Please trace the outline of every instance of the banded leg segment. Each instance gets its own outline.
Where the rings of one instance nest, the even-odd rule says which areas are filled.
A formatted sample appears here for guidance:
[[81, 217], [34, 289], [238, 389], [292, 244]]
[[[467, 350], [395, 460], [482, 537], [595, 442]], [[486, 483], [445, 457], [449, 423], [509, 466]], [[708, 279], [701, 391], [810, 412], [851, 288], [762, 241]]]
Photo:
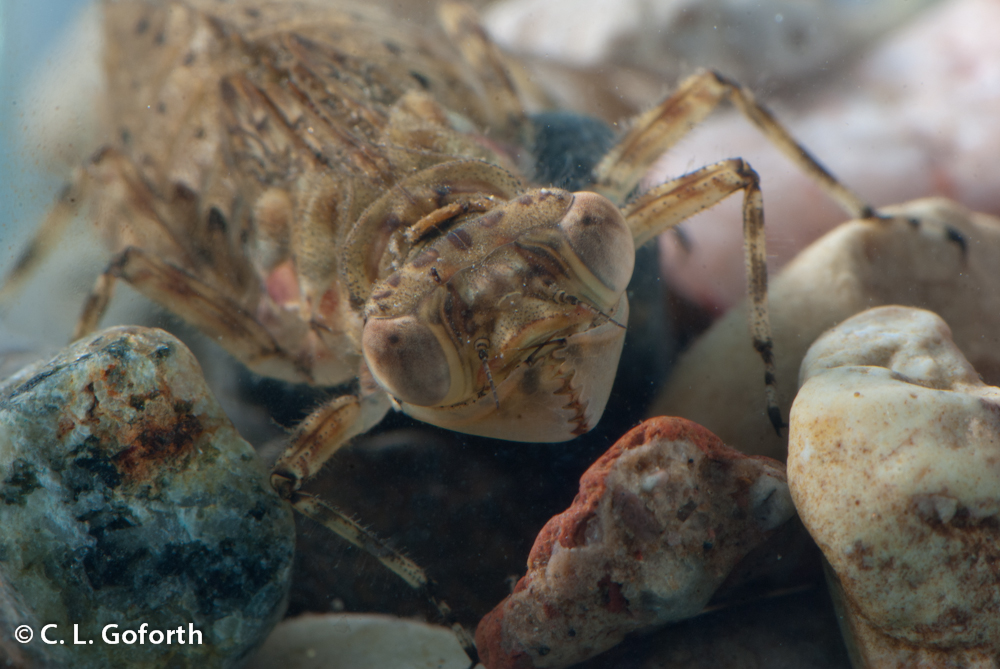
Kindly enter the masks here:
[[334, 507], [325, 503], [317, 497], [304, 493], [294, 492], [288, 499], [296, 511], [324, 526], [357, 547], [365, 551], [379, 560], [381, 564], [394, 573], [429, 601], [441, 617], [452, 629], [474, 666], [478, 661], [478, 654], [472, 637], [464, 627], [456, 621], [450, 607], [433, 594], [433, 583], [427, 576], [424, 570], [411, 560], [379, 539], [372, 533]]
[[473, 664], [479, 661], [471, 635], [455, 620], [450, 608], [433, 594], [433, 583], [422, 568], [335, 507], [310, 494], [298, 491], [301, 486], [321, 470], [328, 460], [354, 437], [367, 431], [381, 420], [390, 407], [385, 394], [373, 388], [362, 396], [346, 395], [335, 398], [315, 411], [302, 422], [291, 435], [290, 444], [272, 469], [271, 486], [298, 511], [374, 557], [383, 565], [428, 600], [446, 623], [450, 625]]
[[730, 159], [700, 169], [654, 188], [639, 197], [622, 209], [626, 222], [632, 232], [636, 248], [702, 210], [712, 206], [738, 190], [744, 190], [743, 213], [745, 256], [748, 277], [749, 323], [754, 346], [764, 362], [767, 410], [769, 418], [777, 431], [785, 427], [778, 404], [768, 309], [766, 252], [765, 248], [763, 204], [758, 175], [743, 159]]
[[455, 620], [450, 608], [433, 594], [433, 584], [422, 568], [335, 507], [310, 494], [298, 491], [302, 484], [317, 473], [335, 453], [355, 436], [367, 431], [383, 418], [389, 407], [382, 393], [364, 398], [350, 395], [338, 397], [317, 409], [300, 424], [293, 433], [288, 447], [272, 469], [271, 486], [300, 513], [318, 523], [374, 557], [385, 567], [426, 598], [453, 631], [474, 665], [478, 658], [473, 640], [467, 631]]
[[617, 202], [624, 201], [655, 161], [712, 111], [722, 100], [727, 99], [756, 126], [771, 142], [819, 185], [852, 218], [867, 218], [874, 215], [874, 209], [844, 186], [789, 134], [770, 112], [756, 101], [751, 91], [712, 71], [702, 71], [686, 79], [674, 94], [647, 112], [637, 117], [632, 127], [607, 154], [595, 170], [595, 189]]
[[318, 473], [329, 459], [352, 438], [364, 431], [364, 425], [360, 419], [362, 414], [360, 398], [354, 395], [344, 395], [334, 399], [320, 407], [304, 419], [292, 433], [288, 446], [272, 468], [271, 481], [273, 488], [284, 497], [289, 498], [306, 481]]

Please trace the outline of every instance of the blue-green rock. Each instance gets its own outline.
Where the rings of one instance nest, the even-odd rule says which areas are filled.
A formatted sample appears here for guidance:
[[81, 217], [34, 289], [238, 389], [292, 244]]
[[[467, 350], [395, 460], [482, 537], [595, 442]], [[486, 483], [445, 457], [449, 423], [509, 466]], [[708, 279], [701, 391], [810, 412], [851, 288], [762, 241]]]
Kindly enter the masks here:
[[[22, 666], [113, 667], [222, 667], [238, 665], [265, 637], [284, 612], [295, 544], [291, 511], [270, 488], [265, 469], [223, 413], [206, 386], [195, 358], [177, 339], [157, 329], [113, 328], [75, 343], [49, 362], [32, 366], [0, 384], [0, 662]], [[17, 627], [29, 626], [32, 640], [20, 644]]]

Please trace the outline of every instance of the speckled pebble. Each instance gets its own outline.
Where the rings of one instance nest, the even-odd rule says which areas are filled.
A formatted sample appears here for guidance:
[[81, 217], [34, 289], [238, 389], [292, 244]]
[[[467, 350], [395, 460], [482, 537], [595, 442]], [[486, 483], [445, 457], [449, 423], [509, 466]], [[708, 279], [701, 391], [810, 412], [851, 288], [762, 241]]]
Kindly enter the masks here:
[[791, 412], [788, 479], [795, 505], [836, 575], [831, 579], [844, 613], [844, 628], [856, 667], [891, 669], [907, 667], [996, 667], [1000, 653], [1000, 403], [1000, 388], [985, 385], [954, 343], [946, 323], [929, 311], [899, 307], [882, 307], [859, 314], [826, 333], [814, 343], [802, 364], [802, 386]]
[[649, 629], [699, 613], [736, 563], [778, 527], [794, 515], [782, 465], [766, 458], [748, 457], [728, 447], [702, 427], [680, 418], [657, 418], [646, 421], [625, 435], [581, 477], [579, 493], [568, 510], [550, 520], [539, 534], [528, 558], [528, 574], [519, 581], [513, 593], [481, 621], [475, 639], [484, 662], [488, 668], [566, 667], [613, 647], [629, 633]]
[[[0, 591], [0, 659], [24, 667], [59, 666], [229, 667], [238, 665], [265, 637], [284, 611], [294, 548], [294, 529], [289, 508], [273, 492], [251, 446], [240, 438], [205, 386], [197, 362], [179, 340], [157, 329], [113, 328], [73, 344], [50, 361], [27, 368], [0, 384]], [[146, 623], [143, 643], [108, 643], [128, 630], [139, 630]], [[15, 643], [15, 627], [28, 624], [34, 635], [29, 643]], [[46, 636], [66, 643], [43, 644], [41, 629], [49, 623]]]

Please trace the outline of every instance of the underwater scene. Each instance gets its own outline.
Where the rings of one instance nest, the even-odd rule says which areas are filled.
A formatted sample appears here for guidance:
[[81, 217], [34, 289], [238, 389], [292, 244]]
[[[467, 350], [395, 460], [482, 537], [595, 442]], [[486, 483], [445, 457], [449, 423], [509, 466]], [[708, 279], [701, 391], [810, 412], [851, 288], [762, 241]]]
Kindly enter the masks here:
[[1000, 4], [986, 0], [97, 0], [0, 4], [0, 665], [12, 667], [79, 667], [792, 669], [1000, 668], [1000, 174], [994, 167], [1000, 151]]

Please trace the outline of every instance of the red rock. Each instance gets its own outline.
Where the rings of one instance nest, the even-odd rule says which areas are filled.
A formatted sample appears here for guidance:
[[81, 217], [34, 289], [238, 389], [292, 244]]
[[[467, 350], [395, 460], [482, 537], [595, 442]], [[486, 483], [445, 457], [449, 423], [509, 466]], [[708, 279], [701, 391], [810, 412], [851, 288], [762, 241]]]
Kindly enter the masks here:
[[528, 558], [528, 573], [517, 583], [514, 592], [481, 621], [475, 638], [486, 667], [520, 669], [569, 666], [611, 648], [632, 632], [650, 629], [697, 614], [739, 560], [794, 514], [781, 464], [768, 458], [747, 456], [727, 446], [707, 430], [682, 418], [654, 418], [629, 431], [581, 477], [580, 490], [569, 509], [549, 521], [539, 534]]

